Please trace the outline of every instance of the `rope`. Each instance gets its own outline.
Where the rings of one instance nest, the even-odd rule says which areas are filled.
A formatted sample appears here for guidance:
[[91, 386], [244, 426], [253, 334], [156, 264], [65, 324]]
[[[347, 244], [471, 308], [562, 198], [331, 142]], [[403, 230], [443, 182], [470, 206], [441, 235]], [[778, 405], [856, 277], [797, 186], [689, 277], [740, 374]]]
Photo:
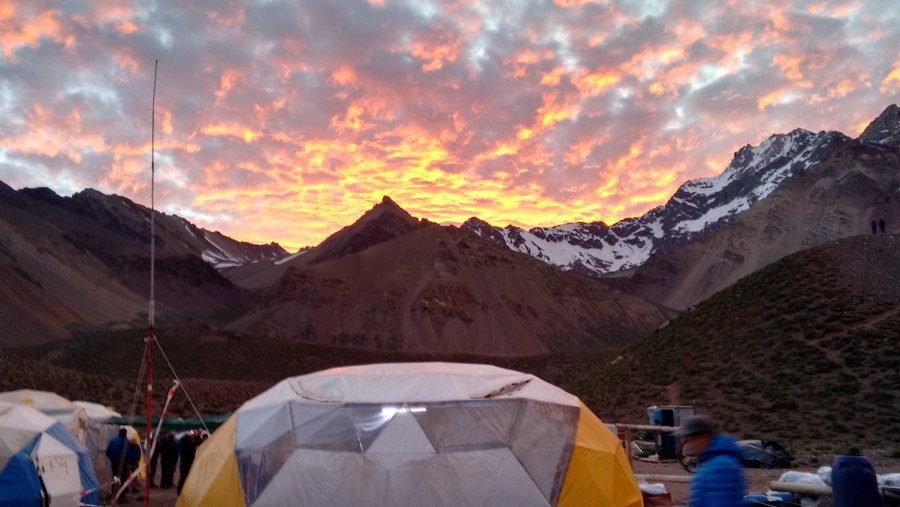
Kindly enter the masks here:
[[[143, 354], [142, 360], [136, 385], [130, 412], [130, 417], [133, 422], [136, 413], [136, 409], [146, 368], [147, 366], [147, 359], [146, 354]], [[125, 458], [128, 446], [128, 439], [126, 434], [126, 441], [123, 447], [118, 460], [118, 469], [113, 472], [116, 478], [120, 477], [124, 470]]]
[[159, 340], [156, 340], [157, 346], [162, 356], [166, 362], [176, 382], [182, 383], [182, 389], [191, 406], [207, 433], [211, 433], [202, 416], [190, 396], [180, 379], [170, 361], [167, 355], [160, 344]]
[[164, 417], [168, 409], [175, 392], [180, 385], [180, 381], [176, 380], [174, 384], [168, 393], [166, 402], [159, 417], [159, 421], [157, 426], [156, 433], [152, 439], [148, 459], [145, 459], [129, 476], [117, 492], [112, 502], [116, 504], [119, 498], [134, 481], [148, 466], [157, 442]]
[[84, 497], [96, 491], [104, 489], [112, 489], [111, 486], [116, 484], [120, 482], [118, 477], [114, 477], [113, 480], [103, 484], [91, 489], [83, 491], [73, 497], [75, 504], [79, 507], [103, 507], [102, 505], [86, 503], [82, 501], [83, 497]]
[[[161, 354], [169, 368], [176, 382], [182, 385], [182, 391], [185, 395], [194, 411], [207, 433], [211, 433], [203, 418], [177, 374], [167, 355], [163, 349], [158, 339], [155, 341]], [[218, 453], [223, 460], [226, 459], [226, 454], [212, 438], [209, 438]]]

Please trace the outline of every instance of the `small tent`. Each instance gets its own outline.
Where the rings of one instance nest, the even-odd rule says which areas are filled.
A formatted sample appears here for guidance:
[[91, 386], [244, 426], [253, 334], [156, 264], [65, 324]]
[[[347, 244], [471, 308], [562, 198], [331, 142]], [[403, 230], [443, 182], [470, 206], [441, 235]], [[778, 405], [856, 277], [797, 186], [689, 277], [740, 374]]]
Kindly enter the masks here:
[[92, 491], [84, 496], [83, 501], [90, 504], [98, 504], [100, 499], [97, 480], [87, 450], [81, 442], [77, 441], [62, 423], [28, 406], [9, 403], [0, 402], [0, 505], [35, 506], [48, 505], [72, 505], [75, 498], [85, 491]]
[[284, 380], [246, 403], [201, 446], [178, 502], [178, 506], [351, 505], [488, 505], [545, 506], [605, 505], [626, 507], [642, 505], [641, 494], [620, 441], [574, 396], [531, 375], [490, 366], [446, 363], [400, 363], [338, 368]]
[[0, 402], [4, 402], [27, 405], [63, 423], [76, 439], [84, 443], [86, 442], [88, 418], [84, 409], [71, 401], [53, 392], [25, 389], [12, 391], [0, 392]]

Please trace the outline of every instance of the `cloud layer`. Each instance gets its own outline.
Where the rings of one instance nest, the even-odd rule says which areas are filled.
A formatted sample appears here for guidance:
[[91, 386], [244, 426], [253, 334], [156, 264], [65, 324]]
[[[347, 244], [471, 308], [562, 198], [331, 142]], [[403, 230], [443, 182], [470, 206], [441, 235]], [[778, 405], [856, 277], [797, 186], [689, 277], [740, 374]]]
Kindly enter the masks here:
[[0, 179], [13, 187], [48, 186], [65, 195], [89, 186], [149, 204], [151, 109], [154, 61], [159, 60], [156, 108], [156, 201], [159, 208], [247, 242], [277, 241], [290, 248], [317, 243], [388, 195], [414, 215], [456, 224], [474, 215], [499, 225], [551, 225], [572, 221], [616, 221], [664, 203], [684, 180], [720, 174], [738, 148], [796, 128], [841, 131], [853, 137], [900, 94], [900, 14], [891, 1], [606, 1], [380, 0], [302, 1], [19, 2], [0, 0]]

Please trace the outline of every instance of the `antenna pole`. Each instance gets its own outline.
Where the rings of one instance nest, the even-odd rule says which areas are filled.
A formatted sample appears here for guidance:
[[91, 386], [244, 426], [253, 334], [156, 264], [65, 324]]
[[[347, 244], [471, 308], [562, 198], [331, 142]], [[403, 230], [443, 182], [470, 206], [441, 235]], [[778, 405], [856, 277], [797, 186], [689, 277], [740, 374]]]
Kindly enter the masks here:
[[[155, 60], [151, 120], [151, 200], [150, 279], [149, 326], [148, 335], [146, 341], [147, 369], [147, 410], [145, 436], [145, 444], [148, 454], [152, 451], [151, 437], [152, 419], [153, 371], [153, 351], [155, 344], [155, 217], [155, 204], [154, 200], [155, 186], [155, 101], [158, 61]], [[153, 479], [150, 473], [151, 469], [148, 465], [147, 472], [147, 478], [145, 482], [145, 507], [150, 507], [150, 485]], [[152, 463], [152, 455], [145, 456], [146, 463]]]

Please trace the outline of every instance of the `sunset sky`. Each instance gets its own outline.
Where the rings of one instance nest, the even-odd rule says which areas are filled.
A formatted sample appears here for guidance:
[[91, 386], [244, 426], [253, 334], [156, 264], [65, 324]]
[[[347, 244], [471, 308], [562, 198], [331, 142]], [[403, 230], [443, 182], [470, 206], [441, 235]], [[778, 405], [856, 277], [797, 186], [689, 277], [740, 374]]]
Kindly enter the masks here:
[[457, 224], [474, 215], [497, 225], [546, 226], [575, 221], [615, 222], [665, 203], [681, 182], [721, 174], [738, 148], [796, 128], [841, 131], [853, 138], [900, 94], [900, 13], [895, 0], [837, 1], [587, 1], [413, 0], [245, 1], [224, 0], [144, 1], [0, 1], [0, 180], [15, 188], [47, 186], [66, 196], [88, 187], [150, 205], [150, 124], [154, 60], [159, 59], [156, 108], [156, 208], [241, 240], [259, 243], [277, 241], [290, 250], [321, 241], [388, 195], [415, 216]]

